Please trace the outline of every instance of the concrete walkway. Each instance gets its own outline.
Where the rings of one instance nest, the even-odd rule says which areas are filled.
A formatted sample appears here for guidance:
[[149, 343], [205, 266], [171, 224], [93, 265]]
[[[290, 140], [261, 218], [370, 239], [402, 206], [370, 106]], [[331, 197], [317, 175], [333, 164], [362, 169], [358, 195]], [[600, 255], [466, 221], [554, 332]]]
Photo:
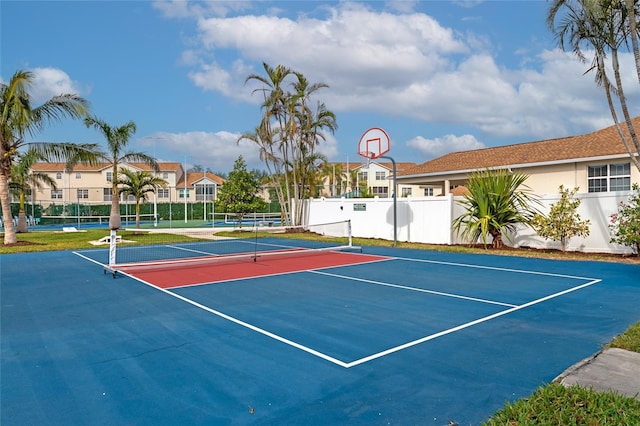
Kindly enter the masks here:
[[576, 364], [561, 374], [556, 380], [566, 386], [578, 385], [600, 391], [614, 391], [623, 395], [640, 400], [640, 353], [633, 352], [617, 348], [607, 348], [592, 357], [584, 360]]

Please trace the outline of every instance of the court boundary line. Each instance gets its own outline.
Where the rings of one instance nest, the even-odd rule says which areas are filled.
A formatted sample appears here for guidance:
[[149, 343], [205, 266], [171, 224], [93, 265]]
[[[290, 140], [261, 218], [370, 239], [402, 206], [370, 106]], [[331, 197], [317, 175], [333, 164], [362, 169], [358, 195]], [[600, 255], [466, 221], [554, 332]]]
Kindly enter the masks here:
[[[420, 344], [509, 314], [596, 284], [603, 281], [602, 279], [579, 277], [560, 274], [521, 270], [450, 262], [432, 261], [421, 259], [403, 258], [390, 256], [387, 260], [401, 260], [443, 264], [453, 266], [470, 267], [511, 272], [525, 273], [574, 279], [587, 280], [587, 282], [519, 305], [450, 328], [355, 360], [346, 362], [309, 347], [301, 344], [229, 315], [166, 289], [159, 287], [120, 270], [119, 273], [152, 288], [183, 301], [207, 312], [285, 344], [313, 355], [347, 369]], [[74, 251], [72, 253], [103, 267], [107, 266], [78, 252]], [[352, 279], [360, 282], [359, 278], [345, 276], [340, 278]], [[313, 270], [296, 271], [295, 273], [305, 272], [320, 273]], [[320, 268], [327, 269], [332, 267]]]
[[[161, 288], [125, 272], [119, 271], [119, 273], [161, 292], [174, 297], [193, 306], [215, 315], [224, 319], [276, 340], [303, 351], [321, 358], [345, 368], [348, 368], [347, 363], [316, 350], [301, 344], [244, 321], [202, 304], [186, 297], [173, 292], [167, 289]], [[99, 262], [78, 253], [74, 252], [77, 255], [99, 265], [106, 266]]]
[[455, 298], [472, 301], [509, 307], [515, 307], [519, 305], [509, 303], [477, 298], [432, 290], [424, 289], [418, 287], [414, 287], [366, 279], [331, 273], [325, 272], [320, 269], [307, 271], [307, 272], [323, 275], [330, 276], [377, 285], [394, 288], [431, 294], [441, 296]]

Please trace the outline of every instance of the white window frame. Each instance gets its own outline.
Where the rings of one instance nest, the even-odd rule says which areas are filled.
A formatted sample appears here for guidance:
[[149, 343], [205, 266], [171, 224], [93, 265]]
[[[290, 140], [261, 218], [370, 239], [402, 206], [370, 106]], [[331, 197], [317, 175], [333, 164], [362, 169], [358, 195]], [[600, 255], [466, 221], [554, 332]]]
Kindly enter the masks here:
[[375, 174], [375, 180], [378, 181], [385, 180], [387, 179], [385, 171], [376, 171]]
[[605, 192], [626, 191], [631, 189], [631, 170], [630, 163], [613, 163], [607, 164], [588, 166], [587, 171], [587, 189], [588, 193]]
[[63, 190], [61, 189], [51, 189], [51, 193], [50, 197], [52, 200], [57, 199], [63, 199]]

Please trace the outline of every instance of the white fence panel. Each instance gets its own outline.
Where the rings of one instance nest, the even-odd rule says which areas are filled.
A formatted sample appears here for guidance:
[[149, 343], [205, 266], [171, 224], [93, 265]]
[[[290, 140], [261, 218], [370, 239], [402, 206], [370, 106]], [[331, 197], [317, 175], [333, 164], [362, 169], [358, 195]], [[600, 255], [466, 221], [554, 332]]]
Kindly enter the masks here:
[[[437, 244], [449, 244], [466, 243], [452, 229], [452, 220], [465, 212], [464, 207], [458, 203], [464, 198], [460, 197], [445, 196], [439, 197], [399, 198], [397, 205], [397, 241], [404, 241]], [[307, 207], [307, 224], [315, 224], [347, 220], [351, 220], [353, 237], [393, 240], [394, 232], [394, 217], [393, 198], [321, 198], [309, 200]], [[632, 192], [575, 194], [582, 201], [578, 211], [582, 219], [590, 219], [590, 236], [583, 238], [574, 237], [570, 240], [567, 249], [573, 251], [616, 253], [631, 253], [631, 248], [610, 243], [609, 225], [611, 214], [617, 212], [617, 207], [620, 201], [627, 201]], [[549, 248], [560, 249], [559, 243], [541, 238], [530, 227], [518, 226], [516, 234], [510, 237], [511, 241], [506, 238], [504, 243], [518, 247]], [[548, 213], [551, 205], [559, 201], [559, 194], [542, 196], [540, 212]]]

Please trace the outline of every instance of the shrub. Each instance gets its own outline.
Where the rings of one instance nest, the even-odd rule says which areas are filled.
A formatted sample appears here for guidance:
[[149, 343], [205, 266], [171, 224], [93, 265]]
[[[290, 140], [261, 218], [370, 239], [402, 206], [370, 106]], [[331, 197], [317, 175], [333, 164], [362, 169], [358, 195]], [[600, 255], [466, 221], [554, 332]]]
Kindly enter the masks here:
[[621, 244], [630, 247], [636, 256], [640, 254], [640, 186], [634, 183], [632, 193], [629, 197], [628, 202], [621, 201], [618, 206], [618, 212], [611, 215], [609, 226], [611, 237], [611, 242]]
[[559, 188], [560, 198], [557, 203], [552, 204], [548, 216], [540, 214], [536, 214], [532, 220], [531, 225], [541, 237], [560, 242], [562, 251], [566, 251], [566, 247], [570, 239], [575, 236], [584, 237], [588, 236], [590, 232], [589, 230], [590, 220], [583, 221], [577, 211], [582, 200], [573, 198], [578, 189], [577, 187], [572, 190], [566, 189], [561, 184]]

